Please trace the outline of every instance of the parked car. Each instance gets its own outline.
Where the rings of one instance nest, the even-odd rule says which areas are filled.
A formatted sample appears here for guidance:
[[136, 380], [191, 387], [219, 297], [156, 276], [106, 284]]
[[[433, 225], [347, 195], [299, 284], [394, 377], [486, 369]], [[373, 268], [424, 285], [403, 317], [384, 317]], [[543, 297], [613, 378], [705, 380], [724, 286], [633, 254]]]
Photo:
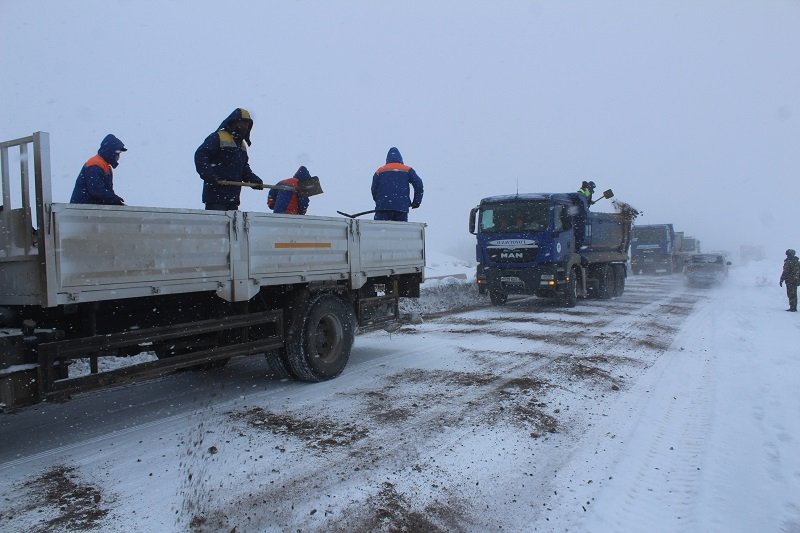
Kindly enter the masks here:
[[696, 286], [710, 286], [721, 282], [728, 277], [730, 262], [725, 254], [721, 253], [703, 253], [701, 254], [693, 254], [689, 257], [685, 266], [685, 274], [688, 285]]

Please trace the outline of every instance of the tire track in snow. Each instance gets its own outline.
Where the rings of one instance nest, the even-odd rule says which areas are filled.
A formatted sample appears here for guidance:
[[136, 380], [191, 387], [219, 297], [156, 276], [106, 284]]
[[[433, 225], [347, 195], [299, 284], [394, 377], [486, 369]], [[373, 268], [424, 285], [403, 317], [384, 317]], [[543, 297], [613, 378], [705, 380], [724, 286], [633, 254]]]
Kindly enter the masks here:
[[[635, 416], [625, 421], [621, 412], [594, 431], [588, 440], [607, 443], [602, 434], [616, 426], [618, 436], [605, 462], [594, 460], [595, 472], [580, 472], [579, 465], [591, 462], [584, 458], [577, 458], [561, 478], [569, 478], [574, 488], [573, 496], [561, 498], [552, 502], [556, 515], [567, 524], [581, 530], [603, 529], [610, 531], [698, 531], [696, 506], [700, 483], [700, 473], [708, 447], [705, 438], [712, 424], [713, 380], [713, 363], [706, 355], [710, 344], [674, 351], [681, 356], [660, 360], [637, 385], [633, 395], [626, 400], [627, 411]], [[682, 331], [693, 337], [710, 328], [712, 314], [709, 306], [705, 305]], [[585, 482], [588, 476], [599, 482], [593, 487]], [[671, 379], [668, 387], [662, 382]]]

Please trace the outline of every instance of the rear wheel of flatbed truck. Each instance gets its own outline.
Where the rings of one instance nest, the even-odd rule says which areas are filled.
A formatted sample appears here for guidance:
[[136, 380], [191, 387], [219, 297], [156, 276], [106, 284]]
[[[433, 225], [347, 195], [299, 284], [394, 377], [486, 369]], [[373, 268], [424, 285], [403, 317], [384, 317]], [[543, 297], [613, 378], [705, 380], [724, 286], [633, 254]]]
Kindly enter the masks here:
[[316, 382], [334, 378], [342, 372], [348, 361], [354, 338], [354, 323], [352, 309], [341, 298], [333, 294], [323, 293], [311, 295], [305, 304], [293, 314], [286, 343], [286, 359], [291, 371], [299, 380]]

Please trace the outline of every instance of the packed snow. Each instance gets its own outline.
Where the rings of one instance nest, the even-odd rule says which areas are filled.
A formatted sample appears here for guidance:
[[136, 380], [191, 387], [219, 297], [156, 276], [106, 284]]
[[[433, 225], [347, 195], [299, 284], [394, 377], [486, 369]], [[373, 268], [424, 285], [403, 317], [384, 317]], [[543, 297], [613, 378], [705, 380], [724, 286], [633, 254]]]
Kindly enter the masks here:
[[[555, 307], [544, 300], [517, 297], [502, 307], [489, 307], [470, 279], [441, 281], [427, 288], [418, 303], [424, 323], [407, 325], [392, 334], [378, 330], [358, 336], [345, 374], [327, 383], [307, 384], [270, 376], [262, 358], [237, 359], [218, 372], [183, 372], [123, 387], [81, 395], [63, 404], [37, 405], [0, 416], [0, 529], [51, 531], [78, 529], [105, 531], [488, 531], [800, 531], [800, 416], [800, 362], [794, 342], [800, 331], [800, 317], [785, 312], [786, 296], [777, 283], [779, 265], [761, 262], [733, 268], [726, 283], [709, 289], [687, 288], [680, 275], [631, 277], [624, 295], [611, 301], [583, 300], [573, 311]], [[452, 273], [470, 275], [461, 261], [452, 260]], [[440, 273], [448, 270], [446, 257], [436, 255]], [[443, 299], [460, 311], [441, 313]]]

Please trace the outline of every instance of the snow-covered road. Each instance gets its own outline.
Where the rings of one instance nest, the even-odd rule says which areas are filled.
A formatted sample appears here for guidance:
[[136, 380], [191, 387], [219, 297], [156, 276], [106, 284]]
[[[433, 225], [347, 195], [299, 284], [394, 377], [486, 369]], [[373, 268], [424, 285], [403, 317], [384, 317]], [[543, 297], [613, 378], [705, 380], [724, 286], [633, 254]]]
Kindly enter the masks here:
[[267, 366], [263, 360], [234, 360], [220, 373], [184, 372], [141, 384], [83, 395], [64, 404], [42, 405], [0, 416], [0, 529], [54, 531], [75, 527], [112, 531], [378, 531], [383, 530], [480, 531], [800, 531], [800, 456], [795, 452], [800, 435], [800, 349], [800, 316], [783, 312], [784, 297], [777, 286], [757, 286], [757, 271], [740, 269], [724, 287], [705, 290], [684, 288], [679, 276], [633, 277], [620, 299], [581, 301], [576, 309], [564, 310], [538, 299], [514, 299], [507, 305], [439, 317], [390, 335], [380, 331], [358, 336], [346, 373], [327, 383], [307, 384], [265, 377]]

